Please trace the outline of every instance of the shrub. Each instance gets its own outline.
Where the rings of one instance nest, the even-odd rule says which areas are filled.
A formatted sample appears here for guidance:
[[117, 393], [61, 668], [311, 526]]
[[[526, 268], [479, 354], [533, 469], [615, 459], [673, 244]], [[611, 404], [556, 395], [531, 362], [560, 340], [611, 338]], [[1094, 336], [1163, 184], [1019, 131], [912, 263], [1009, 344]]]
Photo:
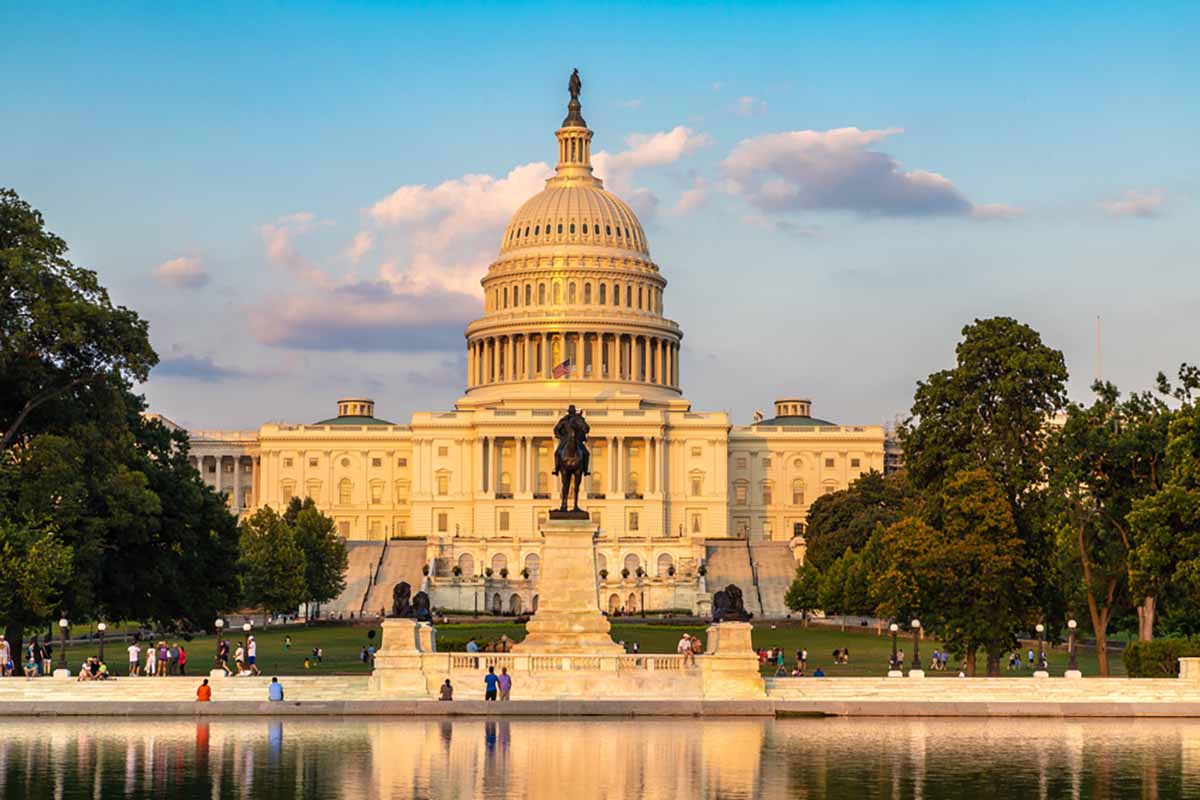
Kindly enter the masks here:
[[607, 569], [603, 569], [599, 570], [599, 575], [601, 579], [607, 579], [608, 575], [609, 574]]
[[698, 568], [697, 572], [700, 576], [704, 576], [707, 574], [707, 570], [706, 565], [702, 564]]
[[630, 573], [630, 571], [626, 568], [622, 568], [621, 573], [622, 577], [624, 578], [628, 578]]
[[530, 576], [530, 570], [527, 568], [522, 568], [521, 574], [524, 579], [528, 580]]
[[452, 568], [452, 574], [456, 577], [461, 576], [462, 570], [460, 566], [456, 564]]
[[1123, 660], [1129, 677], [1157, 678], [1174, 677], [1178, 674], [1178, 658], [1200, 656], [1200, 639], [1170, 638], [1149, 641], [1140, 641], [1132, 642], [1124, 649]]
[[422, 570], [423, 575], [424, 575], [428, 576], [430, 572], [430, 568], [428, 563], [427, 563], [423, 565]]
[[500, 575], [501, 577], [506, 579], [508, 577], [509, 573], [507, 567], [503, 567], [500, 571]]
[[667, 572], [668, 576], [672, 576], [673, 577], [676, 573], [676, 569], [674, 565], [670, 565], [672, 566], [669, 566]]
[[489, 578], [493, 576], [493, 570], [490, 566], [485, 569], [485, 576]]
[[644, 576], [645, 572], [643, 568], [639, 566], [636, 570], [636, 575], [640, 578]]

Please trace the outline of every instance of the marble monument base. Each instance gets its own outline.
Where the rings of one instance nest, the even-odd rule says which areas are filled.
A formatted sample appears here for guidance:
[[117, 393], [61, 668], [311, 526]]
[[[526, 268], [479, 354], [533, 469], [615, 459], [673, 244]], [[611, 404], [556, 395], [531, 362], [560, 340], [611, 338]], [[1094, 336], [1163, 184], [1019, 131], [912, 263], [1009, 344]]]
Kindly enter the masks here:
[[600, 611], [597, 593], [596, 568], [593, 541], [597, 528], [584, 512], [554, 512], [541, 529], [544, 539], [539, 580], [539, 606], [532, 619], [527, 623], [525, 640], [513, 647], [514, 653], [565, 654], [588, 655], [623, 654], [625, 650], [611, 639], [609, 621]]

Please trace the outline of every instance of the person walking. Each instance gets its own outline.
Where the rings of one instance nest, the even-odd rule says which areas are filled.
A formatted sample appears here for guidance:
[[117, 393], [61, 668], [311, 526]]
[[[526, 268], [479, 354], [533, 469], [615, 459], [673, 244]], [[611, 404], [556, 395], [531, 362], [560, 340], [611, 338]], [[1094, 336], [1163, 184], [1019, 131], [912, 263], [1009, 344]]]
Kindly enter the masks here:
[[246, 673], [245, 662], [245, 651], [243, 642], [239, 642], [234, 655], [236, 670], [235, 674], [238, 676], [242, 676]]
[[499, 692], [499, 697], [500, 701], [509, 701], [512, 684], [512, 677], [508, 673], [506, 667], [502, 667], [501, 673], [498, 678]]
[[224, 671], [227, 676], [233, 674], [228, 664], [229, 656], [229, 646], [227, 641], [221, 640], [218, 646], [217, 662], [219, 667]]
[[248, 666], [255, 676], [260, 676], [261, 672], [256, 664], [257, 644], [255, 637], [251, 634], [247, 640], [247, 646], [246, 657]]
[[290, 652], [292, 642], [290, 635], [285, 635], [284, 646], [285, 652]]
[[280, 684], [277, 677], [272, 677], [271, 682], [268, 688], [268, 702], [282, 702], [284, 699], [284, 690], [282, 684]]
[[489, 666], [488, 673], [484, 676], [485, 688], [485, 701], [496, 701], [497, 697], [499, 680], [495, 673], [494, 666]]
[[178, 645], [178, 674], [182, 676], [186, 675], [187, 655], [185, 649], [182, 645]]
[[207, 702], [211, 701], [212, 693], [211, 687], [209, 685], [209, 680], [205, 678], [197, 690], [197, 702]]
[[129, 662], [129, 676], [133, 677], [138, 675], [140, 670], [140, 665], [141, 649], [136, 640], [127, 647]]

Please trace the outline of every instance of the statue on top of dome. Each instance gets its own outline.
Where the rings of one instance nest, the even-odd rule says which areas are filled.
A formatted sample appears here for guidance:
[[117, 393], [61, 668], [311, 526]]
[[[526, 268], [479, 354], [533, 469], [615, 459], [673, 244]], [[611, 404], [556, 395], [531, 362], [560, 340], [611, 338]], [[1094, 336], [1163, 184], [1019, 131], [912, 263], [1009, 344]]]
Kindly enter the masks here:
[[571, 98], [576, 101], [581, 93], [582, 85], [578, 70], [576, 67], [569, 78], [568, 88]]

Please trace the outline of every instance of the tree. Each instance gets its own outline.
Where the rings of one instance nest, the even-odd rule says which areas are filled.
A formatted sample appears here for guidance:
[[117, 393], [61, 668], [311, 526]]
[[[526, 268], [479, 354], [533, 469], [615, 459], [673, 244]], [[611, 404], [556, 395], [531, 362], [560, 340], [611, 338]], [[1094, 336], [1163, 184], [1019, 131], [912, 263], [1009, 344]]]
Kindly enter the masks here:
[[939, 501], [942, 527], [937, 529], [922, 519], [908, 518], [881, 531], [874, 546], [879, 551], [869, 571], [869, 587], [880, 614], [895, 619], [920, 618], [927, 629], [938, 631], [947, 647], [966, 658], [968, 674], [974, 675], [976, 651], [982, 647], [987, 655], [989, 675], [998, 675], [1001, 655], [1015, 644], [1017, 635], [1030, 625], [1035, 616], [1026, 599], [1034, 590], [1031, 571], [1008, 504], [1001, 490], [985, 469], [966, 470], [947, 483]]
[[820, 608], [820, 590], [821, 574], [811, 562], [806, 559], [797, 569], [795, 578], [789, 587], [784, 598], [785, 604], [790, 610], [801, 614], [804, 626], [808, 626], [809, 615]]
[[306, 566], [304, 554], [296, 542], [294, 532], [281, 516], [268, 507], [263, 507], [241, 523], [241, 556], [240, 561], [243, 597], [250, 605], [271, 612], [294, 611], [306, 598], [305, 570]]
[[346, 546], [342, 538], [336, 533], [334, 521], [313, 506], [302, 508], [296, 515], [293, 526], [295, 541], [304, 556], [305, 572], [306, 602], [320, 604], [337, 598], [346, 587], [345, 575], [348, 568], [348, 556]]
[[[845, 629], [846, 616], [847, 610], [845, 588], [848, 565], [846, 558], [838, 558], [822, 572], [819, 584], [818, 595], [821, 607], [826, 615], [837, 614], [841, 616], [841, 630]], [[849, 557], [853, 557], [852, 551], [847, 550]]]
[[28, 615], [36, 619], [43, 619], [53, 614], [59, 593], [71, 574], [71, 550], [60, 541], [52, 529], [0, 518], [0, 583], [5, 589], [0, 595], [0, 619], [11, 619], [15, 614]]
[[126, 307], [114, 307], [94, 272], [74, 266], [66, 257], [67, 243], [45, 229], [43, 217], [10, 189], [0, 189], [0, 452], [41, 431], [54, 430], [63, 413], [107, 381], [122, 387], [145, 379], [158, 359], [149, 343], [147, 323]]
[[[1108, 675], [1106, 636], [1114, 606], [1124, 601], [1124, 591], [1135, 586], [1130, 578], [1133, 537], [1127, 518], [1136, 500], [1158, 491], [1166, 477], [1165, 463], [1167, 431], [1172, 414], [1164, 402], [1148, 393], [1135, 394], [1123, 401], [1114, 385], [1100, 382], [1092, 386], [1097, 396], [1092, 406], [1071, 405], [1061, 431], [1054, 437], [1048, 456], [1053, 491], [1049, 495], [1061, 507], [1065, 523], [1070, 528], [1080, 570], [1080, 580], [1096, 640], [1101, 675]], [[1138, 608], [1139, 638], [1151, 639], [1157, 591], [1142, 591]]]
[[907, 480], [903, 474], [885, 476], [873, 470], [862, 475], [847, 489], [820, 496], [815, 500], [810, 508], [804, 535], [806, 561], [812, 561], [818, 569], [824, 569], [843, 554], [847, 548], [857, 551], [863, 547], [880, 524], [887, 526], [901, 519], [911, 502], [911, 494]]

